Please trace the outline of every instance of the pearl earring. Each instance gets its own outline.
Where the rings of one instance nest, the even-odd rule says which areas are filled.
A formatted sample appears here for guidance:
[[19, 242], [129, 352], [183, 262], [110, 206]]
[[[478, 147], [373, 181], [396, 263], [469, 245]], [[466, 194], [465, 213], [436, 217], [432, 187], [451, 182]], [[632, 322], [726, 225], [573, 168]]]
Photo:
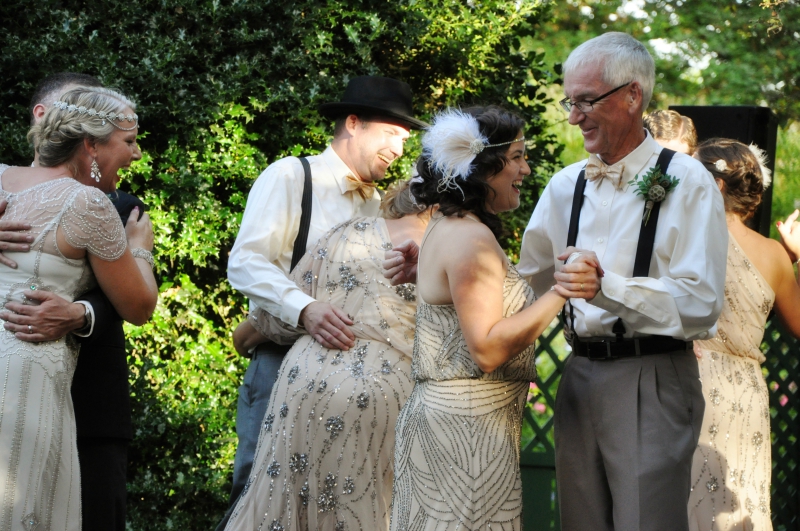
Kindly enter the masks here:
[[98, 164], [97, 165], [96, 160], [93, 159], [90, 170], [90, 175], [95, 181], [99, 183], [101, 179], [101, 175]]

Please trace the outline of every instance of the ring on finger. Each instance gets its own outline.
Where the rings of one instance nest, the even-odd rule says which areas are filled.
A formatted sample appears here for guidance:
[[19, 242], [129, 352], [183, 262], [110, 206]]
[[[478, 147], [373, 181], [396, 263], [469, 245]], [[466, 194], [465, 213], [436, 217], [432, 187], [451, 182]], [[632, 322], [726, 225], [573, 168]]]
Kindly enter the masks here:
[[32, 334], [32, 325], [27, 325], [28, 329], [28, 333], [31, 334]]
[[584, 283], [581, 283], [580, 286], [580, 291], [584, 291]]

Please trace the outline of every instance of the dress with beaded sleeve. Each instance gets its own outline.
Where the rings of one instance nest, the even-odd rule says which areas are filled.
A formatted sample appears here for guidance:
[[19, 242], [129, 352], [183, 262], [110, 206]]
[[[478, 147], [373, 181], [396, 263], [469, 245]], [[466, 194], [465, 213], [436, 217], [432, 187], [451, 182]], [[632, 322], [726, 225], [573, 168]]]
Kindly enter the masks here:
[[[396, 424], [395, 477], [391, 531], [435, 531], [520, 530], [522, 503], [519, 451], [522, 414], [530, 382], [537, 378], [533, 345], [488, 374], [481, 371], [470, 356], [454, 305], [428, 305], [419, 295], [412, 372], [415, 383], [412, 393], [401, 412]], [[508, 317], [528, 306], [534, 301], [533, 290], [509, 264], [503, 290], [503, 316]]]
[[[391, 241], [383, 218], [358, 218], [333, 227], [298, 264], [289, 277], [316, 300], [336, 305], [352, 317], [356, 345], [347, 351], [325, 348], [308, 335], [302, 335], [285, 356], [266, 411], [250, 476], [225, 530], [250, 531], [257, 529], [276, 531], [384, 531], [388, 530], [393, 479], [394, 429], [396, 418], [412, 387], [410, 371], [416, 304], [414, 285], [391, 286], [382, 274], [381, 263]], [[270, 339], [296, 336], [301, 332], [258, 309], [256, 327]]]
[[[18, 340], [13, 333], [0, 327], [0, 376], [2, 383], [0, 398], [0, 530], [77, 531], [81, 528], [81, 499], [75, 423], [70, 388], [78, 353], [77, 345], [69, 336], [57, 341], [34, 343]], [[56, 245], [56, 233], [60, 231], [70, 245], [109, 261], [117, 260], [127, 248], [124, 229], [113, 205], [101, 191], [84, 186], [70, 177], [48, 181], [19, 192], [10, 193], [2, 189], [2, 175], [8, 167], [0, 164], [0, 199], [9, 201], [3, 220], [24, 221], [32, 225], [31, 233], [35, 238], [30, 252], [5, 253], [19, 265], [16, 270], [1, 265], [0, 292], [3, 308], [7, 302], [31, 302], [22, 295], [26, 289], [51, 291], [70, 301], [94, 285], [95, 281], [87, 259], [70, 259], [63, 256]]]

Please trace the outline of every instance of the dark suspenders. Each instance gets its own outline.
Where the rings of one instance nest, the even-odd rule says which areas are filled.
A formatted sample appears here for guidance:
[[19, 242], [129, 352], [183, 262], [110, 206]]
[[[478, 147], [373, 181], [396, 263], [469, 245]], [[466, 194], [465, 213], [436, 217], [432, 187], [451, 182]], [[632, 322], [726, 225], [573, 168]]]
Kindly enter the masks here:
[[[661, 202], [655, 202], [647, 224], [643, 216], [634, 264], [633, 277], [649, 276], [649, 272]], [[581, 211], [584, 200], [584, 193], [586, 185], [585, 170], [582, 169], [576, 181], [567, 239], [567, 247], [576, 246]], [[666, 174], [667, 170], [675, 151], [663, 148], [655, 164]], [[625, 333], [625, 326], [619, 317], [612, 330], [618, 341], [622, 340]], [[568, 335], [574, 331], [574, 312], [571, 302], [569, 302], [569, 322], [564, 323], [569, 328]]]
[[309, 233], [312, 207], [312, 189], [310, 165], [304, 156], [299, 158], [304, 170], [304, 185], [301, 203], [301, 217], [299, 231], [293, 246], [293, 253], [291, 263], [291, 269], [292, 271], [306, 252], [307, 242]]

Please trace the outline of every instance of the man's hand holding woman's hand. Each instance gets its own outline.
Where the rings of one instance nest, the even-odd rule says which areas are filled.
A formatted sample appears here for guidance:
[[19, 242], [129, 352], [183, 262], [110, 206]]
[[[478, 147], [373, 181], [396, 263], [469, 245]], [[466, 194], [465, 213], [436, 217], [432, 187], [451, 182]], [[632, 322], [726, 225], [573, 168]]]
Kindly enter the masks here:
[[419, 254], [419, 247], [414, 241], [409, 239], [390, 250], [385, 252], [384, 260], [382, 266], [384, 277], [390, 280], [392, 285], [396, 285], [408, 283], [416, 283]]
[[559, 267], [554, 276], [557, 282], [554, 289], [564, 298], [582, 298], [588, 300], [593, 299], [601, 289], [601, 279], [604, 273], [595, 252], [582, 250], [569, 246], [562, 254], [558, 256], [558, 260], [566, 260], [567, 262]]

